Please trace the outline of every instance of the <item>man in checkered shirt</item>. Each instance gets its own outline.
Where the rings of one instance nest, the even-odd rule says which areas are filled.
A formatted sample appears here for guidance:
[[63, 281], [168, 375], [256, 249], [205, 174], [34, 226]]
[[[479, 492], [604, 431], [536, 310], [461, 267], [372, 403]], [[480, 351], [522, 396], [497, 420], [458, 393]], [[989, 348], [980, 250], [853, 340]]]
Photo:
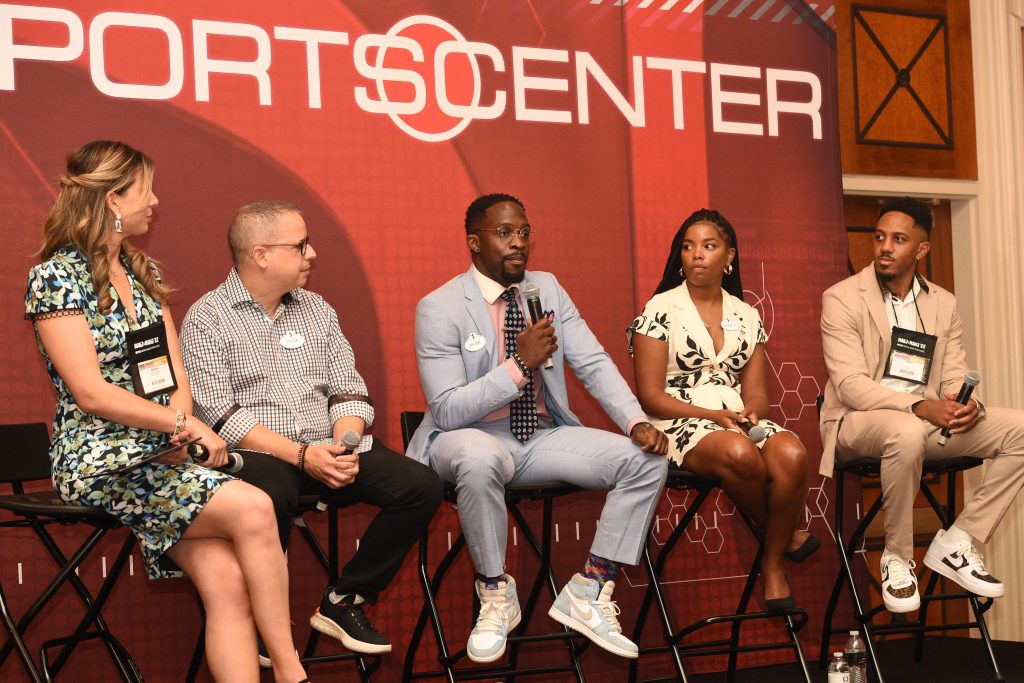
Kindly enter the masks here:
[[[363, 380], [356, 370], [352, 349], [339, 328], [336, 311], [318, 295], [303, 289], [316, 256], [299, 209], [285, 202], [258, 201], [238, 209], [227, 234], [235, 265], [224, 283], [198, 300], [184, 318], [181, 333], [182, 353], [193, 394], [195, 414], [227, 441], [229, 448], [263, 452], [245, 455], [243, 467], [235, 475], [267, 492], [274, 501], [282, 542], [285, 546], [300, 494], [319, 493], [325, 502], [335, 504], [365, 503], [381, 508], [361, 539], [357, 552], [328, 589], [309, 623], [317, 630], [340, 640], [349, 650], [369, 654], [391, 652], [391, 643], [373, 627], [363, 611], [393, 579], [407, 553], [425, 529], [442, 499], [442, 485], [432, 469], [394, 452], [363, 433], [373, 423], [374, 409]], [[340, 445], [342, 436], [351, 430], [361, 438], [355, 453], [348, 454]]]

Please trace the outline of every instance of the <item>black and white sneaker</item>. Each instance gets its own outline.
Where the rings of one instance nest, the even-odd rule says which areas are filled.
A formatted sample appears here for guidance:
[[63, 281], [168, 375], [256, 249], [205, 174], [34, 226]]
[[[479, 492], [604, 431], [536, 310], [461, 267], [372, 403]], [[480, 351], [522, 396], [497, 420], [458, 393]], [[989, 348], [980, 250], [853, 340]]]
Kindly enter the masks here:
[[332, 592], [330, 588], [325, 595], [320, 606], [310, 619], [311, 626], [319, 632], [337, 639], [349, 650], [364, 654], [378, 654], [392, 652], [392, 646], [388, 639], [375, 629], [364, 612], [362, 602], [356, 603], [351, 596], [344, 596], [340, 602], [335, 603], [330, 600]]
[[882, 555], [880, 566], [883, 602], [887, 610], [894, 613], [905, 613], [920, 609], [920, 600], [917, 577], [914, 572], [916, 565], [913, 559], [906, 559], [886, 551]]
[[1006, 591], [1003, 584], [986, 571], [982, 555], [974, 546], [971, 540], [957, 541], [946, 541], [945, 530], [940, 529], [932, 541], [924, 558], [924, 564], [933, 571], [952, 580], [970, 592], [983, 597], [994, 598], [1002, 597]]

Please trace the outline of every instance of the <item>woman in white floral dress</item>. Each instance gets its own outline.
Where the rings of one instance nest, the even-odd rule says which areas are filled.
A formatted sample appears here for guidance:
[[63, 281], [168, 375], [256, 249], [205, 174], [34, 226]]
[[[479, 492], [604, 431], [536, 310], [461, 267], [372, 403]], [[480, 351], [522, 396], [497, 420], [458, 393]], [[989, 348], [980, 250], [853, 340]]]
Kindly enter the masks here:
[[[211, 468], [226, 464], [226, 443], [192, 415], [192, 400], [177, 344], [177, 333], [167, 305], [169, 292], [152, 261], [126, 240], [147, 233], [157, 199], [152, 190], [153, 166], [147, 156], [121, 143], [96, 141], [70, 153], [57, 197], [46, 222], [40, 263], [29, 271], [25, 316], [33, 321], [39, 348], [57, 392], [51, 455], [53, 485], [63, 499], [102, 508], [128, 525], [137, 536], [148, 575], [153, 578], [188, 574], [201, 594], [206, 610], [206, 661], [218, 681], [257, 681], [259, 677], [255, 624], [259, 626], [274, 663], [275, 681], [293, 683], [306, 677], [292, 643], [288, 605], [287, 572], [270, 499], [258, 489]], [[172, 368], [177, 387], [163, 393], [137, 391], [125, 337], [141, 330], [143, 335], [165, 333], [166, 363]], [[189, 461], [182, 449], [121, 475], [113, 470], [140, 461], [145, 455], [196, 438], [210, 453], [204, 467]]]
[[[783, 557], [800, 562], [821, 546], [815, 537], [795, 529], [807, 495], [806, 451], [797, 436], [764, 417], [769, 409], [765, 375], [766, 361], [763, 346], [767, 339], [758, 311], [743, 301], [735, 231], [720, 213], [703, 209], [690, 216], [675, 235], [662, 282], [629, 331], [639, 400], [647, 413], [656, 419], [654, 426], [668, 434], [672, 461], [697, 474], [720, 481], [721, 487], [758, 528], [764, 539], [762, 565], [767, 609], [780, 612], [796, 606], [783, 568]], [[765, 431], [766, 438], [757, 445], [743, 432], [755, 423]]]

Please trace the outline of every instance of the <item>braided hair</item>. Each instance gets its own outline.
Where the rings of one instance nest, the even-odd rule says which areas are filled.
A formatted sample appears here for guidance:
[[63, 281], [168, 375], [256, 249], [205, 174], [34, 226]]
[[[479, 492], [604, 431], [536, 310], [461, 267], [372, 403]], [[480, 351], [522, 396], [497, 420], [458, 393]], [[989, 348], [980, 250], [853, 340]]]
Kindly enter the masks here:
[[731, 273], [723, 275], [722, 288], [730, 294], [742, 300], [743, 292], [740, 276], [740, 261], [737, 240], [734, 229], [727, 219], [717, 211], [702, 208], [689, 216], [683, 223], [674, 236], [661, 281], [654, 292], [655, 295], [678, 287], [683, 282], [681, 250], [687, 230], [696, 223], [710, 223], [714, 226], [730, 248], [735, 250]]

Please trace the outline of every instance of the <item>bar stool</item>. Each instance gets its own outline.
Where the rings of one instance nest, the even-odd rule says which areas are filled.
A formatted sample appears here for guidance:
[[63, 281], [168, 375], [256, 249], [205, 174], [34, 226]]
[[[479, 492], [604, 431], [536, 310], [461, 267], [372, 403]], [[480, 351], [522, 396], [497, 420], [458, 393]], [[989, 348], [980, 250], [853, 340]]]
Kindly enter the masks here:
[[[640, 643], [652, 601], [657, 603], [659, 617], [663, 628], [664, 645], [640, 648], [640, 657], [659, 652], [671, 652], [679, 680], [685, 683], [689, 680], [684, 667], [684, 658], [728, 654], [728, 681], [735, 680], [739, 653], [785, 649], [791, 649], [807, 683], [812, 682], [797, 634], [806, 624], [808, 617], [806, 611], [800, 608], [793, 608], [782, 614], [747, 611], [760, 569], [763, 548], [759, 545], [734, 614], [718, 615], [697, 620], [681, 628], [677, 628], [670, 612], [665, 594], [659, 582], [670, 554], [712, 492], [718, 488], [718, 481], [704, 478], [680, 468], [673, 463], [669, 468], [666, 488], [679, 491], [691, 491], [697, 494], [653, 562], [650, 551], [650, 541], [653, 537], [653, 530], [643, 551], [642, 559], [649, 581], [639, 612], [633, 635], [634, 642]], [[782, 621], [789, 639], [765, 644], [741, 645], [741, 627], [746, 623], [765, 619]], [[687, 637], [708, 627], [722, 624], [731, 624], [730, 637], [721, 639], [683, 642]], [[629, 682], [634, 683], [638, 680], [639, 658], [630, 662]], [[753, 533], [753, 524], [744, 516], [744, 521]], [[657, 680], [673, 680], [670, 678], [646, 679], [645, 683]]]
[[[49, 435], [45, 423], [0, 425], [0, 482], [12, 485], [13, 494], [0, 496], [0, 507], [13, 513], [16, 518], [0, 522], [0, 528], [31, 528], [58, 567], [58, 571], [19, 620], [15, 620], [0, 585], [0, 616], [9, 639], [0, 649], [0, 664], [15, 650], [32, 683], [52, 680], [68, 660], [77, 644], [86, 640], [98, 639], [102, 641], [122, 681], [139, 682], [143, 680], [137, 666], [124, 646], [111, 632], [100, 613], [135, 546], [135, 535], [127, 533], [116, 558], [95, 597], [77, 575], [76, 570], [108, 532], [123, 528], [119, 521], [98, 508], [66, 503], [50, 489]], [[23, 638], [29, 626], [64, 584], [71, 586], [86, 608], [86, 612], [70, 635], [47, 640], [40, 648], [40, 664], [38, 668]], [[54, 524], [68, 525], [84, 524], [93, 529], [70, 557], [66, 556], [47, 528]], [[25, 483], [45, 482], [47, 490], [25, 493]], [[57, 647], [62, 648], [51, 663], [49, 651]]]
[[[844, 461], [836, 460], [834, 475], [836, 490], [834, 534], [840, 557], [840, 568], [825, 612], [819, 667], [825, 669], [831, 635], [838, 633], [846, 633], [850, 628], [831, 626], [842, 588], [847, 586], [853, 599], [854, 617], [863, 633], [868, 655], [879, 682], [884, 683], [884, 677], [877, 659], [873, 636], [902, 633], [915, 633], [915, 661], [920, 662], [923, 652], [925, 632], [977, 628], [987, 652], [996, 682], [1005, 680], [997, 662], [983, 614], [992, 606], [993, 600], [965, 592], [935, 593], [940, 576], [926, 568], [919, 579], [922, 585], [924, 575], [930, 574], [925, 589], [922, 593], [918, 621], [906, 623], [873, 624], [874, 617], [887, 611], [883, 604], [867, 610], [857, 589], [851, 561], [861, 542], [868, 527], [882, 509], [882, 497], [878, 498], [857, 525], [849, 539], [844, 539], [844, 514], [845, 482], [847, 474], [867, 478], [878, 478], [880, 474], [880, 460], [868, 458], [857, 458]], [[939, 461], [924, 461], [920, 489], [944, 528], [948, 529], [954, 521], [956, 493], [956, 474], [981, 465], [983, 460], [972, 457], [960, 457]], [[929, 603], [966, 598], [974, 614], [974, 620], [961, 623], [928, 625], [926, 620]], [[947, 496], [945, 505], [940, 502], [931, 489], [928, 478], [941, 476], [947, 477]]]
[[[418, 571], [423, 588], [425, 601], [412, 634], [404, 665], [402, 680], [443, 677], [452, 683], [457, 680], [540, 675], [558, 673], [572, 673], [577, 681], [583, 683], [584, 677], [578, 656], [590, 643], [582, 637], [565, 627], [559, 632], [527, 636], [526, 632], [542, 590], [546, 587], [553, 601], [560, 589], [550, 565], [552, 536], [552, 503], [555, 498], [581, 491], [578, 487], [559, 482], [534, 484], [513, 484], [505, 487], [506, 505], [527, 544], [537, 556], [539, 564], [519, 626], [508, 638], [508, 664], [504, 666], [486, 666], [455, 669], [456, 665], [467, 655], [465, 649], [452, 653], [445, 636], [437, 603], [437, 595], [447, 572], [465, 546], [465, 538], [461, 533], [441, 560], [432, 575], [428, 568], [428, 533], [424, 533], [419, 542]], [[560, 666], [517, 668], [518, 653], [521, 643], [561, 640], [565, 643], [568, 662]], [[428, 620], [432, 625], [438, 649], [441, 670], [414, 671], [415, 660]], [[542, 529], [540, 541], [520, 509], [520, 503], [531, 500], [541, 500], [543, 507]], [[402, 412], [401, 419], [403, 441], [406, 448], [425, 415], [421, 412]], [[454, 485], [446, 482], [444, 500], [453, 504], [457, 503]], [[474, 615], [480, 608], [474, 594]]]
[[[339, 575], [339, 510], [344, 506], [328, 505], [322, 511], [319, 505], [320, 501], [318, 493], [299, 496], [296, 516], [293, 521], [314, 557], [323, 568], [329, 579], [333, 579]], [[316, 656], [315, 652], [321, 637], [321, 633], [311, 628], [300, 660], [309, 673], [313, 665], [340, 661], [353, 660], [361, 681], [369, 683], [371, 676], [381, 665], [380, 655], [369, 655], [353, 652], [347, 652]], [[204, 656], [205, 614], [200, 600], [200, 609], [203, 615], [202, 625], [193, 653], [186, 679], [186, 683], [194, 683]], [[304, 517], [306, 513], [323, 513], [327, 515], [327, 547], [326, 551], [314, 532], [307, 525]]]

